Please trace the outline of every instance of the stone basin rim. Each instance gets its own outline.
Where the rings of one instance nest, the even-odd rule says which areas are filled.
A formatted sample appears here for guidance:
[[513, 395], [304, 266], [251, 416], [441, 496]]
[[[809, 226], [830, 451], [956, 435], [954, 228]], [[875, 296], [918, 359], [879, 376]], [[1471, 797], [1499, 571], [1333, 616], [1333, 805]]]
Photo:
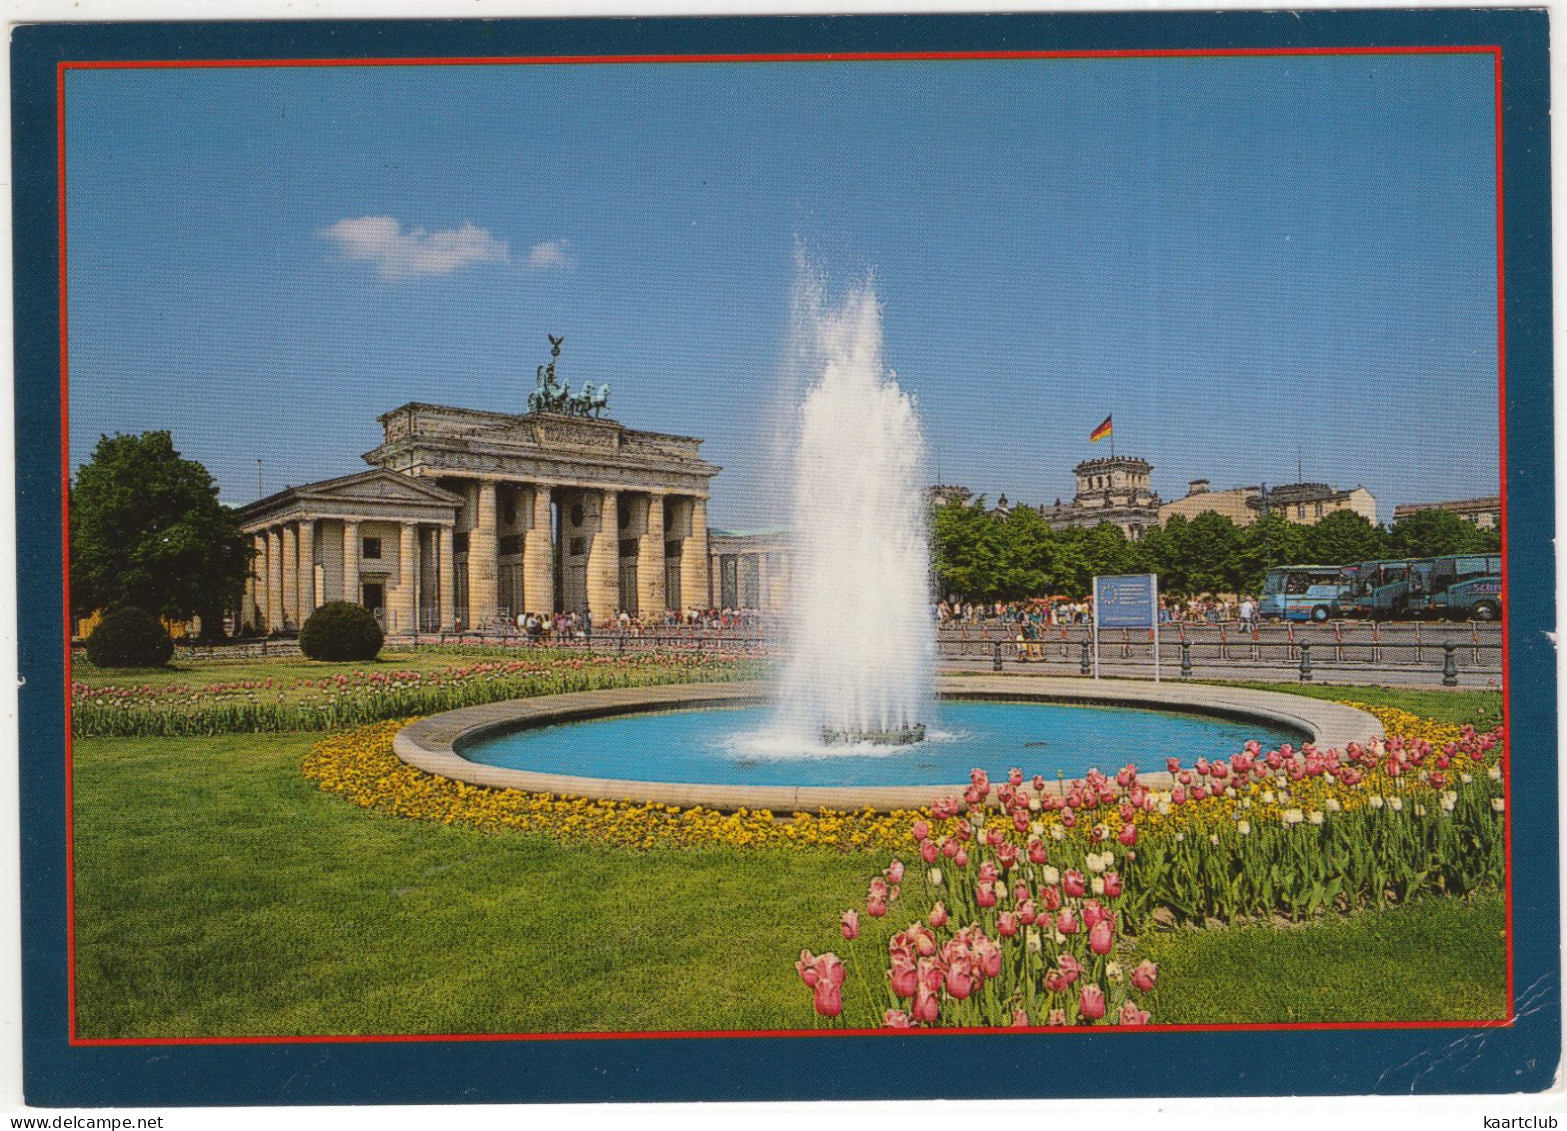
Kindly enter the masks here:
[[[422, 771], [468, 784], [602, 800], [723, 810], [764, 809], [777, 813], [875, 809], [884, 812], [925, 808], [937, 797], [961, 795], [968, 782], [944, 786], [792, 786], [651, 782], [574, 776], [490, 766], [468, 760], [459, 753], [462, 746], [521, 729], [645, 711], [738, 706], [767, 700], [770, 685], [759, 680], [722, 683], [653, 685], [517, 699], [453, 710], [417, 721], [396, 733], [393, 751], [401, 761]], [[1299, 731], [1323, 749], [1384, 736], [1380, 723], [1369, 713], [1332, 702], [1278, 692], [1201, 685], [1033, 676], [946, 676], [937, 680], [940, 698], [1047, 702], [1147, 708], [1218, 716], [1283, 726]], [[1139, 779], [1162, 789], [1174, 784], [1167, 772], [1141, 772]], [[1108, 774], [1120, 767], [1103, 766]]]

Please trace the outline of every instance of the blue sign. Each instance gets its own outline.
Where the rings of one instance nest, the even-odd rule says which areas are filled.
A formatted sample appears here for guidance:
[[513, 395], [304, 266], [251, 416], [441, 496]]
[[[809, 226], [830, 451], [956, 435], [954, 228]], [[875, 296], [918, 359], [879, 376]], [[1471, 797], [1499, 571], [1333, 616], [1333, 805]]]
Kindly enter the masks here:
[[1095, 577], [1095, 611], [1099, 628], [1154, 628], [1157, 620], [1157, 576], [1143, 575]]

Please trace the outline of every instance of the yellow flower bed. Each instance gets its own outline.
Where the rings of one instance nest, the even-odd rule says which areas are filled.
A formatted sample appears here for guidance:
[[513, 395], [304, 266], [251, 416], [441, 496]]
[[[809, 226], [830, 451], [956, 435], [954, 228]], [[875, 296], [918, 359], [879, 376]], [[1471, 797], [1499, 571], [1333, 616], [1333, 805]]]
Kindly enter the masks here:
[[1458, 726], [1419, 716], [1395, 707], [1377, 706], [1346, 700], [1340, 704], [1367, 712], [1378, 719], [1389, 737], [1398, 737], [1408, 740], [1424, 740], [1437, 747], [1460, 741], [1463, 730]]
[[393, 752], [393, 736], [413, 719], [374, 724], [324, 739], [313, 747], [304, 761], [304, 773], [323, 790], [343, 796], [358, 805], [398, 816], [493, 831], [510, 830], [540, 833], [562, 841], [594, 840], [628, 848], [645, 849], [660, 845], [743, 848], [773, 846], [883, 852], [908, 845], [908, 828], [916, 813], [879, 814], [874, 811], [797, 813], [782, 821], [766, 810], [741, 810], [728, 814], [709, 809], [594, 800], [471, 785], [425, 773], [400, 761]]
[[[589, 839], [637, 850], [663, 845], [741, 847], [774, 846], [882, 852], [911, 849], [909, 828], [915, 819], [931, 817], [929, 810], [893, 812], [821, 810], [778, 819], [768, 810], [740, 810], [731, 814], [708, 809], [594, 800], [471, 785], [425, 773], [403, 763], [393, 752], [394, 734], [413, 719], [373, 724], [319, 741], [305, 758], [304, 771], [321, 789], [393, 815], [493, 831], [512, 830], [540, 833], [564, 841]], [[1358, 788], [1320, 777], [1309, 777], [1282, 788], [1254, 781], [1239, 791], [1171, 807], [1166, 792], [1159, 811], [1137, 813], [1135, 822], [1141, 833], [1217, 834], [1241, 821], [1279, 821], [1287, 810], [1358, 809], [1375, 795], [1435, 792], [1419, 778], [1391, 781], [1379, 770], [1371, 770]], [[1347, 703], [1377, 716], [1390, 737], [1426, 741], [1438, 748], [1461, 740], [1462, 729], [1395, 708]], [[1115, 806], [1105, 806], [1067, 830], [1056, 812], [1037, 813], [1033, 834], [1089, 842], [1095, 825], [1112, 841], [1123, 823]], [[1485, 773], [1488, 760], [1455, 755], [1451, 773]]]

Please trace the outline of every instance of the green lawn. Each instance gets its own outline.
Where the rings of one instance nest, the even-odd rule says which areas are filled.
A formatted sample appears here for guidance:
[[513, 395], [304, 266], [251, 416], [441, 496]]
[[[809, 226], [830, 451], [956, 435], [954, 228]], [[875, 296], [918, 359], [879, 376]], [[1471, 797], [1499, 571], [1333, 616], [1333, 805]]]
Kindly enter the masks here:
[[[534, 836], [485, 833], [382, 816], [318, 791], [299, 770], [314, 735], [275, 734], [187, 739], [77, 739], [75, 757], [79, 1033], [86, 1037], [809, 1027], [809, 997], [791, 967], [803, 946], [819, 951], [838, 945], [837, 912], [863, 903], [867, 880], [884, 859], [819, 851], [663, 850], [639, 853], [596, 846], [568, 848]], [[1156, 1020], [1170, 1023], [1498, 1016], [1503, 982], [1500, 902], [1468, 904], [1446, 899], [1293, 929], [1250, 927], [1146, 936], [1142, 947], [1163, 966]], [[1484, 709], [1483, 692], [1452, 695], [1455, 722]], [[1415, 693], [1382, 691], [1380, 700], [1422, 711]]]
[[1319, 1022], [1349, 1019], [1387, 1021], [1502, 1019], [1506, 1014], [1505, 990], [1504, 909], [1500, 895], [1472, 900], [1433, 898], [1302, 927], [1277, 928], [1261, 925], [1153, 934], [1141, 940], [1140, 950], [1160, 965], [1156, 1020], [1167, 1023]]
[[1418, 689], [1376, 686], [1223, 681], [1202, 681], [1217, 685], [1287, 692], [1330, 701], [1354, 701], [1373, 706], [1394, 707], [1446, 723], [1460, 725], [1468, 723], [1482, 730], [1501, 725], [1503, 697], [1499, 690], [1448, 690]]

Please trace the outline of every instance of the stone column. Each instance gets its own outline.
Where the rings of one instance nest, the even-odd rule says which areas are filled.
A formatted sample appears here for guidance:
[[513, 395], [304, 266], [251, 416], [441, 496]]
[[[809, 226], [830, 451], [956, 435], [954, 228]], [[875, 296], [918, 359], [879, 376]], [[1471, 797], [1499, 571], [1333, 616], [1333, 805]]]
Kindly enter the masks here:
[[285, 524], [282, 529], [281, 559], [282, 585], [282, 601], [281, 612], [285, 627], [298, 628], [297, 612], [298, 608], [297, 543], [297, 524]]
[[526, 611], [548, 616], [555, 608], [553, 533], [551, 518], [551, 485], [535, 484], [532, 489], [533, 494], [531, 523], [524, 537], [523, 558], [523, 604]]
[[444, 523], [436, 529], [435, 536], [438, 541], [438, 606], [439, 624], [441, 632], [452, 632], [455, 627], [455, 585], [454, 526]]
[[342, 546], [343, 568], [343, 600], [355, 604], [361, 604], [360, 569], [361, 541], [359, 522], [346, 519], [343, 524]]
[[284, 584], [281, 557], [281, 528], [272, 528], [267, 531], [267, 619], [266, 626], [269, 631], [280, 631], [284, 626]]
[[766, 611], [770, 605], [769, 596], [769, 578], [767, 564], [768, 554], [764, 551], [757, 555], [758, 560], [757, 609], [761, 611]]
[[248, 623], [264, 631], [267, 627], [267, 540], [264, 532], [258, 532], [252, 536], [254, 555], [252, 559], [250, 575], [247, 579], [247, 595], [250, 601], [247, 611]]
[[[709, 554], [708, 559], [709, 565], [708, 603], [710, 607], [724, 607], [723, 581], [723, 556], [718, 554]], [[736, 569], [736, 608], [740, 603], [740, 572], [737, 564]], [[733, 559], [738, 563], [739, 559], [736, 555]]]
[[681, 566], [681, 602], [683, 608], [709, 608], [710, 576], [705, 498], [694, 497], [689, 500], [690, 514], [690, 532], [682, 543]]
[[416, 630], [418, 605], [417, 596], [417, 529], [414, 523], [401, 523], [398, 556], [398, 586], [389, 603], [392, 614], [392, 622], [389, 628], [389, 634], [411, 634]]
[[639, 616], [645, 625], [660, 623], [667, 608], [665, 594], [665, 552], [664, 499], [662, 495], [654, 494], [646, 497], [646, 518], [638, 547], [638, 594]]
[[467, 566], [468, 572], [468, 626], [480, 629], [496, 616], [498, 599], [497, 484], [491, 479], [478, 484], [475, 524], [469, 535]]
[[303, 519], [298, 525], [298, 606], [297, 619], [302, 627], [320, 603], [315, 584], [315, 521]]
[[587, 566], [587, 594], [588, 608], [596, 629], [606, 629], [618, 614], [619, 592], [619, 533], [618, 492], [603, 489], [600, 493], [600, 517], [597, 532], [593, 535], [589, 550]]

